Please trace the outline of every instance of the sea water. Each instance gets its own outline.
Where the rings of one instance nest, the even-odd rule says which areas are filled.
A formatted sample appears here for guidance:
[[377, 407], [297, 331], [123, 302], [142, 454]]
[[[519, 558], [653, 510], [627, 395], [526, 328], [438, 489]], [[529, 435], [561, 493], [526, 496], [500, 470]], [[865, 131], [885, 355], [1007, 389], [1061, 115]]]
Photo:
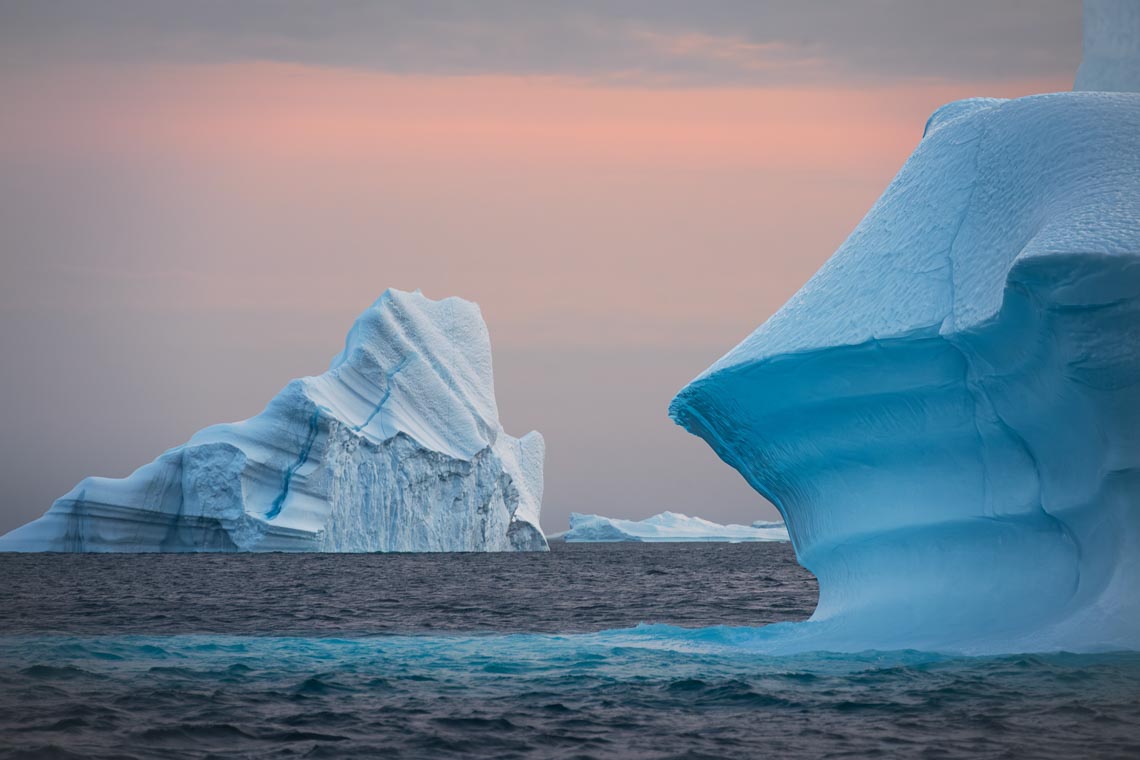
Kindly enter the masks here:
[[815, 605], [816, 586], [785, 544], [554, 545], [550, 554], [324, 555], [1, 555], [0, 564], [0, 757], [740, 757], [915, 756], [938, 757], [1120, 757], [1140, 755], [1140, 656], [1134, 653], [1021, 655], [967, 659], [920, 652], [815, 653], [775, 658], [734, 646], [762, 625], [805, 619]]

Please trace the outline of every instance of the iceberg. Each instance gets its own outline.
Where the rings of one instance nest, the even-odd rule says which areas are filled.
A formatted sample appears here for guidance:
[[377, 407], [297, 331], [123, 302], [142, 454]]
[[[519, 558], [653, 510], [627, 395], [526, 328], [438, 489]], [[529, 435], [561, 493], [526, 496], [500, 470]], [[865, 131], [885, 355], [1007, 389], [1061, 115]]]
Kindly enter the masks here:
[[800, 646], [834, 649], [907, 648], [972, 652], [1131, 649], [1140, 647], [1140, 374], [1140, 93], [1095, 91], [1140, 85], [1136, 41], [1140, 39], [1140, 5], [1086, 0], [1085, 51], [1104, 50], [1106, 29], [1131, 41], [1081, 68], [1078, 92], [1039, 95], [1012, 100], [970, 99], [943, 106], [931, 116], [919, 145], [882, 196], [830, 260], [773, 317], [679, 392], [669, 407], [672, 420], [703, 439], [783, 514], [798, 560], [819, 578], [820, 599]]
[[723, 542], [788, 541], [788, 535], [782, 523], [766, 523], [752, 526], [736, 525], [721, 525], [698, 517], [667, 511], [638, 521], [575, 513], [570, 514], [570, 530], [560, 536], [565, 542]]
[[43, 517], [0, 537], [0, 551], [132, 552], [239, 551], [317, 551], [322, 552], [546, 550], [547, 544], [539, 525], [543, 480], [544, 440], [536, 431], [516, 440], [502, 431], [494, 395], [490, 342], [478, 305], [454, 297], [435, 302], [419, 294], [388, 290], [353, 323], [344, 347], [324, 374], [291, 381], [259, 415], [242, 422], [208, 427], [124, 479], [88, 478], [55, 502]]

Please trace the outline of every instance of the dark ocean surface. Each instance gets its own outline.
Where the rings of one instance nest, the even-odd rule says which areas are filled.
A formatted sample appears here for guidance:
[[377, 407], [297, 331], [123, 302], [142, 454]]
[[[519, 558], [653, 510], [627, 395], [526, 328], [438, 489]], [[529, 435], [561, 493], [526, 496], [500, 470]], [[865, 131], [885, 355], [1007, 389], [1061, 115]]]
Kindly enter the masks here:
[[769, 656], [731, 647], [752, 626], [805, 619], [815, 605], [816, 582], [796, 565], [788, 544], [556, 544], [548, 555], [0, 555], [0, 757], [564, 757], [932, 757], [1140, 757], [1140, 654], [1020, 655], [964, 659], [917, 652]]

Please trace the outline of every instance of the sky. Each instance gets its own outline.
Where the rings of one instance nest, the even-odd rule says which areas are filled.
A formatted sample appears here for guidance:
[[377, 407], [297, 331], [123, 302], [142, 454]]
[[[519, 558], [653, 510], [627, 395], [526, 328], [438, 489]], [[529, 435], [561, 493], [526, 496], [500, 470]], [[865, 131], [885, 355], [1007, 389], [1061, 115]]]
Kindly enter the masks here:
[[0, 532], [30, 521], [86, 475], [124, 476], [206, 425], [253, 416], [290, 378], [323, 372], [355, 317], [388, 287], [477, 301], [491, 331], [500, 418], [511, 435], [540, 430], [548, 443], [542, 527], [561, 532], [571, 511], [638, 519], [668, 509], [727, 523], [773, 518], [776, 511], [697, 439], [668, 421], [671, 395], [776, 311], [845, 239], [916, 146], [929, 113], [945, 102], [971, 96], [1011, 97], [1070, 89], [1080, 57], [1080, 5], [1074, 0], [961, 0], [535, 2], [223, 0], [0, 0], [0, 389], [8, 400], [0, 437]]

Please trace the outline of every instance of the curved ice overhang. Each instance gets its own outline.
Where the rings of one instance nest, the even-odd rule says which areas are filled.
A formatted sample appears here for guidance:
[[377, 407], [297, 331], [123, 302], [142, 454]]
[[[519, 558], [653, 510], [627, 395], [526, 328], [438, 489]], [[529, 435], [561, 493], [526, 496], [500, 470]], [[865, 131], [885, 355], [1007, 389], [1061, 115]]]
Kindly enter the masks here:
[[675, 421], [704, 439], [782, 512], [801, 562], [818, 576], [822, 593], [814, 620], [844, 631], [830, 646], [1087, 647], [1140, 645], [1140, 610], [1134, 594], [1140, 545], [1135, 509], [1140, 489], [1140, 275], [1140, 95], [1065, 92], [1010, 101], [954, 104], [933, 118], [926, 136], [886, 192], [831, 260], [769, 321], [680, 392], [669, 409]]

